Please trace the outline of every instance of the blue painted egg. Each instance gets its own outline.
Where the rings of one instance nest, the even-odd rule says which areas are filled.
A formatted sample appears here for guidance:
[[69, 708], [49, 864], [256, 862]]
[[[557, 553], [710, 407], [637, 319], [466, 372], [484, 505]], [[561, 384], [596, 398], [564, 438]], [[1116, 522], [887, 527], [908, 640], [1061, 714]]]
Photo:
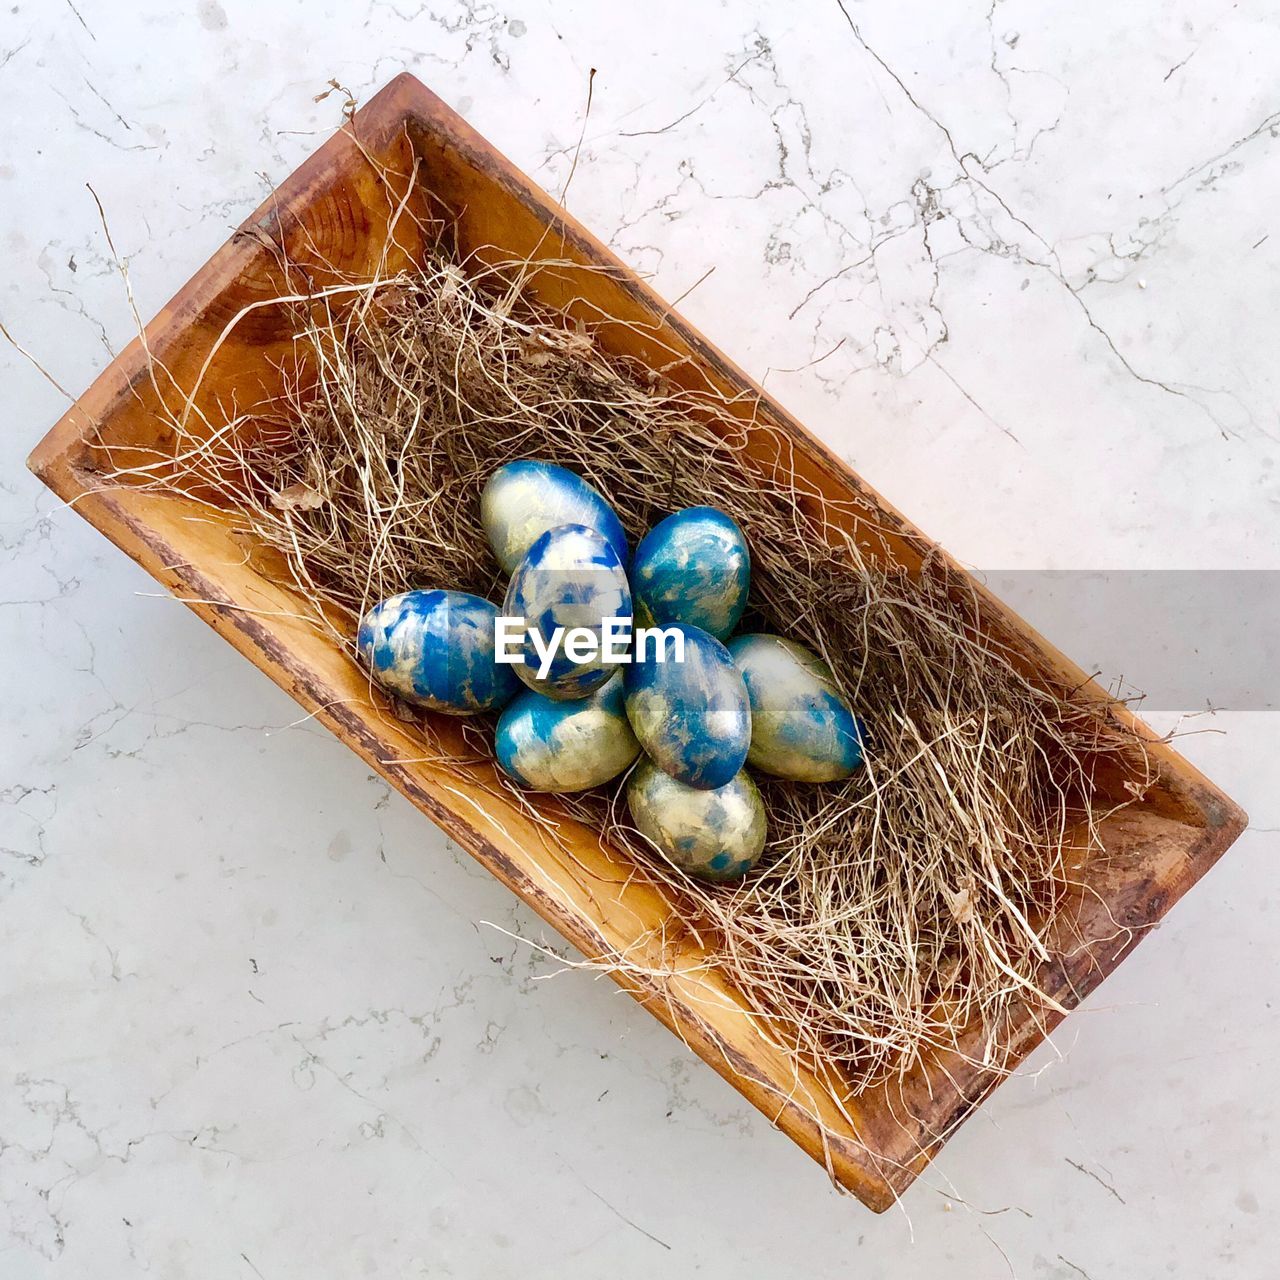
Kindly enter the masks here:
[[529, 635], [519, 647], [525, 662], [512, 668], [527, 686], [555, 700], [584, 698], [598, 688], [617, 670], [603, 652], [608, 620], [621, 620], [611, 625], [630, 633], [632, 602], [623, 562], [610, 542], [593, 529], [571, 523], [548, 530], [535, 541], [512, 575], [505, 598], [504, 615], [523, 619]]
[[764, 847], [767, 831], [765, 808], [756, 785], [744, 770], [724, 785], [711, 790], [690, 788], [669, 776], [647, 759], [637, 767], [627, 781], [626, 794], [629, 811], [636, 828], [659, 848], [677, 867], [697, 877], [722, 882], [743, 876], [757, 861]]
[[[712, 789], [728, 784], [743, 767], [750, 744], [751, 720], [745, 684], [728, 651], [718, 640], [699, 628], [677, 622], [664, 629], [663, 635], [638, 633], [633, 663], [625, 669], [626, 709], [637, 738], [656, 764], [673, 778], [693, 788]], [[683, 661], [679, 660], [676, 640], [683, 636]]]
[[566, 793], [580, 791], [607, 783], [628, 768], [642, 751], [626, 717], [622, 679], [619, 671], [589, 698], [573, 701], [554, 701], [528, 689], [519, 694], [498, 719], [495, 750], [500, 766], [513, 780], [534, 791]]
[[723, 641], [733, 632], [746, 607], [750, 581], [750, 559], [746, 540], [740, 528], [729, 516], [713, 507], [701, 506], [684, 509], [662, 520], [641, 540], [633, 559], [631, 576], [638, 626], [682, 622], [694, 625]]
[[519, 690], [514, 668], [495, 661], [495, 605], [471, 594], [438, 590], [418, 590], [390, 597], [367, 611], [358, 628], [356, 649], [375, 681], [384, 688], [416, 706], [459, 716], [501, 709]]
[[838, 688], [828, 665], [805, 647], [774, 635], [752, 634], [735, 637], [728, 646], [745, 680], [751, 707], [751, 745], [747, 761], [754, 767], [779, 777], [806, 782], [833, 781], [851, 776], [863, 759], [863, 729]]
[[481, 496], [481, 519], [487, 538], [500, 565], [508, 574], [514, 571], [540, 536], [552, 528], [570, 523], [596, 530], [614, 549], [622, 563], [627, 563], [628, 541], [619, 519], [601, 494], [575, 473], [551, 463], [533, 460], [518, 460], [498, 468], [488, 479]]

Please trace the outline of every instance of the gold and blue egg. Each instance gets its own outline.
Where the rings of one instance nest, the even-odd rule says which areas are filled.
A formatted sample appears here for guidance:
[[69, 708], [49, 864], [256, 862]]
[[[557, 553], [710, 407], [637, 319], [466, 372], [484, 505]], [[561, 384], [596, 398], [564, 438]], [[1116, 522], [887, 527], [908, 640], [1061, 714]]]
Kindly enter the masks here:
[[[745, 683], [727, 648], [707, 632], [686, 623], [672, 623], [661, 636], [650, 636], [643, 652], [638, 644], [624, 675], [627, 713], [636, 735], [650, 758], [677, 782], [692, 789], [709, 790], [725, 786], [740, 772], [747, 758], [751, 736], [751, 716]], [[683, 661], [675, 660], [676, 634], [683, 636]]]
[[495, 742], [498, 764], [511, 779], [532, 791], [560, 793], [577, 792], [607, 783], [633, 764], [642, 751], [625, 712], [622, 672], [617, 672], [601, 687], [584, 699], [558, 702], [526, 688], [506, 707], [498, 721]]
[[498, 610], [491, 602], [467, 593], [438, 590], [418, 590], [392, 596], [373, 606], [364, 616], [357, 631], [357, 650], [376, 683], [415, 706], [454, 715], [470, 715], [502, 709], [520, 689], [514, 668], [496, 663], [495, 622]]
[[678, 511], [659, 522], [639, 543], [630, 568], [637, 624], [645, 626], [686, 623], [700, 628], [722, 642], [727, 640], [740, 621], [747, 604], [750, 582], [750, 558], [746, 540], [739, 526], [726, 513], [709, 506], [697, 506]]
[[526, 458], [502, 465], [490, 476], [481, 494], [481, 522], [497, 561], [507, 574], [514, 573], [536, 541], [550, 529], [564, 525], [581, 525], [596, 531], [611, 545], [624, 565], [628, 558], [628, 543], [620, 520], [604, 497], [581, 477], [563, 467], [544, 461]]
[[[605, 683], [616, 670], [603, 655], [606, 619], [623, 619], [629, 628], [632, 612], [632, 599], [623, 560], [614, 546], [596, 530], [580, 524], [567, 524], [549, 528], [534, 541], [510, 579], [504, 603], [504, 615], [523, 618], [527, 633], [521, 651], [526, 661], [512, 668], [519, 679], [535, 691], [557, 701], [584, 698]], [[558, 628], [590, 630], [597, 638], [596, 655], [582, 661], [576, 660], [566, 644], [559, 645], [544, 675], [538, 650], [528, 633], [536, 632], [548, 649]]]
[[659, 848], [679, 868], [692, 875], [717, 882], [739, 879], [758, 861], [765, 844], [767, 824], [763, 801], [757, 786], [744, 769], [723, 785], [712, 789], [694, 789], [675, 780], [647, 758], [634, 769], [627, 781], [626, 794], [629, 811], [636, 828]]
[[744, 680], [750, 704], [751, 740], [746, 762], [764, 773], [799, 782], [831, 782], [850, 777], [862, 762], [864, 730], [838, 687], [829, 666], [807, 648], [773, 634], [746, 634], [731, 639], [728, 648]]

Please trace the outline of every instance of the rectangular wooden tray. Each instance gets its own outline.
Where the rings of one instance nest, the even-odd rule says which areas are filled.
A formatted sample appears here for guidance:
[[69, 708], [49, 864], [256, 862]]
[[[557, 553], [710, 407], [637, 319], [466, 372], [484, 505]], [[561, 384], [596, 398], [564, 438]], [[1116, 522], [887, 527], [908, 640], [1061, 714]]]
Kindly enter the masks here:
[[[660, 891], [629, 880], [627, 863], [584, 827], [565, 826], [569, 848], [557, 848], [513, 805], [495, 798], [486, 785], [493, 766], [386, 763], [418, 755], [411, 727], [390, 723], [370, 704], [367, 687], [337, 646], [290, 616], [299, 605], [288, 589], [250, 564], [223, 519], [186, 499], [101, 483], [105, 448], [120, 462], [132, 448], [164, 449], [170, 442], [155, 410], [174, 388], [152, 379], [141, 343], [134, 341], [34, 450], [29, 464], [45, 483], [190, 606], [589, 957], [628, 950], [639, 964], [615, 979], [845, 1186], [878, 1212], [889, 1206], [997, 1082], [957, 1054], [931, 1059], [911, 1076], [837, 1107], [834, 1070], [801, 1070], [766, 1042], [725, 978], [700, 967], [702, 953]], [[674, 352], [686, 361], [668, 374], [759, 397], [746, 454], [762, 471], [777, 465], [782, 438], [799, 473], [825, 495], [868, 503], [895, 559], [913, 568], [933, 546], [566, 213], [414, 77], [398, 76], [287, 180], [146, 327], [147, 346], [183, 389], [195, 385], [207, 360], [197, 403], [246, 405], [274, 394], [293, 350], [289, 317], [269, 300], [305, 281], [311, 289], [407, 264], [423, 247], [406, 219], [385, 262], [387, 226], [401, 200], [425, 215], [425, 186], [450, 206], [464, 252], [494, 246], [500, 256], [564, 257], [566, 268], [539, 280], [541, 297], [594, 324], [603, 315], [628, 323], [603, 325], [602, 345], [668, 367]], [[1243, 812], [1168, 746], [1152, 743], [1161, 781], [1144, 799], [1104, 822], [1105, 856], [1087, 867], [1087, 883], [1058, 928], [1054, 962], [1040, 981], [1067, 1008], [1085, 997], [1223, 852], [1246, 825]], [[994, 598], [984, 595], [985, 625], [1047, 683], [1088, 685], [1085, 675]], [[678, 943], [681, 972], [666, 980], [644, 977], [636, 939], [657, 938], [663, 921]], [[1027, 1016], [1015, 1035], [1020, 1057], [1041, 1041], [1045, 1025]], [[288, 286], [280, 272], [280, 247], [294, 266]], [[408, 183], [415, 159], [423, 181]]]

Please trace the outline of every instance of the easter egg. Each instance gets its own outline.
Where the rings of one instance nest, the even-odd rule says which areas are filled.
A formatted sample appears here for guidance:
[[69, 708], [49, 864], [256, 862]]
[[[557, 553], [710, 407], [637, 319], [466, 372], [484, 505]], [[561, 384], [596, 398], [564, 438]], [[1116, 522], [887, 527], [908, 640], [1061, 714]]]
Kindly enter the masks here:
[[626, 717], [621, 673], [617, 673], [589, 698], [573, 701], [553, 701], [531, 690], [522, 691], [500, 716], [496, 732], [496, 752], [499, 765], [513, 780], [532, 790], [543, 792], [576, 792], [608, 782], [630, 766], [642, 750]]
[[357, 632], [357, 651], [377, 684], [414, 705], [455, 715], [466, 715], [503, 708], [520, 688], [514, 668], [495, 662], [495, 605], [472, 594], [441, 590], [419, 590], [389, 597], [366, 612]]
[[758, 861], [766, 840], [767, 822], [761, 794], [748, 774], [743, 770], [722, 786], [709, 790], [692, 788], [680, 783], [646, 759], [635, 770], [627, 781], [626, 794], [629, 811], [636, 828], [657, 846], [678, 868], [701, 878], [719, 881], [737, 879]]
[[583, 698], [605, 683], [617, 667], [606, 658], [607, 634], [625, 624], [625, 635], [630, 635], [632, 601], [623, 562], [614, 547], [598, 532], [582, 525], [568, 524], [549, 529], [535, 541], [510, 578], [503, 611], [508, 618], [521, 618], [528, 633], [518, 648], [525, 662], [512, 668], [527, 686], [555, 700]]
[[830, 668], [817, 655], [798, 644], [774, 635], [750, 634], [733, 638], [728, 647], [744, 678], [751, 706], [751, 744], [747, 762], [765, 772], [795, 781], [822, 782], [848, 778], [862, 761], [863, 728], [837, 687]]
[[[750, 744], [751, 720], [745, 684], [728, 651], [717, 639], [696, 627], [679, 623], [666, 627], [663, 633], [638, 633], [633, 661], [625, 670], [626, 710], [637, 737], [652, 760], [673, 778], [693, 788], [712, 789], [728, 784], [743, 767]], [[683, 636], [683, 660], [679, 660], [678, 637]]]
[[682, 622], [694, 625], [723, 641], [731, 634], [746, 608], [750, 578], [750, 559], [745, 537], [736, 523], [722, 511], [706, 505], [682, 510], [662, 520], [641, 540], [634, 557], [631, 576], [638, 624], [646, 625]]
[[515, 570], [536, 540], [551, 528], [568, 524], [581, 525], [596, 531], [613, 547], [620, 561], [625, 564], [628, 556], [628, 539], [616, 514], [600, 493], [575, 473], [551, 463], [534, 460], [521, 460], [502, 465], [490, 477], [481, 494], [481, 519], [487, 538], [501, 567], [509, 574]]

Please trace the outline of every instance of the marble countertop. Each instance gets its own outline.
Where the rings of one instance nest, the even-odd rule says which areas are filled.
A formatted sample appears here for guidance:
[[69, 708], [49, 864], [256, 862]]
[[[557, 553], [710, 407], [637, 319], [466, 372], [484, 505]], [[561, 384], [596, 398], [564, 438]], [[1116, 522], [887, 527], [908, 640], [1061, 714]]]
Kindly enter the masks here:
[[[952, 1144], [896, 1211], [872, 1217], [610, 982], [562, 972], [500, 930], [546, 938], [545, 927], [282, 694], [27, 475], [22, 462], [66, 401], [27, 361], [0, 342], [0, 613], [5, 659], [0, 677], [0, 1276], [170, 1278], [808, 1276], [1019, 1278], [1259, 1276], [1273, 1270], [1280, 1100], [1266, 1087], [1280, 1044], [1268, 980], [1280, 959], [1273, 907], [1280, 718], [1245, 710], [1197, 718], [1182, 749], [1251, 811], [1256, 827]], [[100, 198], [143, 316], [153, 313], [338, 121], [339, 97], [314, 101], [332, 76], [363, 100], [402, 68], [412, 70], [551, 190], [565, 182], [594, 66], [598, 73], [569, 207], [670, 297], [691, 291], [680, 308], [891, 499], [966, 562], [1004, 568], [1280, 569], [1275, 316], [1280, 305], [1280, 5], [1186, 0], [1047, 6], [1024, 0], [633, 5], [313, 0], [10, 0], [0, 14], [0, 321], [62, 386], [77, 394], [133, 333], [129, 304], [86, 183]]]

